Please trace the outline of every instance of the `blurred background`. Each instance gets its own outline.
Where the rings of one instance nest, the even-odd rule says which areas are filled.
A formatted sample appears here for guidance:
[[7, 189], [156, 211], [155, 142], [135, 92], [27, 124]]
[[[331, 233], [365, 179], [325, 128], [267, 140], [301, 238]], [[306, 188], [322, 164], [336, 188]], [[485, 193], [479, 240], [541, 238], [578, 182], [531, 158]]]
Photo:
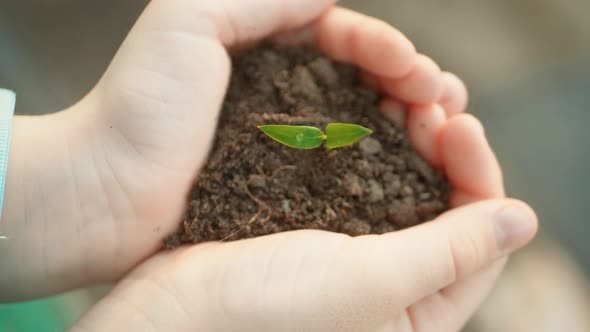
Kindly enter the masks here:
[[[509, 194], [533, 204], [540, 216], [541, 233], [532, 245], [513, 257], [491, 296], [466, 327], [464, 331], [590, 331], [590, 192], [590, 130], [590, 22], [587, 18], [590, 8], [589, 0], [344, 0], [343, 5], [388, 21], [408, 36], [421, 52], [431, 56], [443, 69], [457, 73], [467, 83], [470, 93], [470, 111], [483, 121], [488, 136], [503, 166]], [[103, 72], [130, 28], [146, 4], [146, 0], [117, 1], [41, 0], [18, 1], [0, 0], [0, 87], [13, 89], [18, 93], [17, 114], [40, 114], [58, 111], [74, 103], [90, 90]], [[0, 331], [62, 331], [104, 293], [104, 289], [90, 289], [28, 303], [0, 305]]]

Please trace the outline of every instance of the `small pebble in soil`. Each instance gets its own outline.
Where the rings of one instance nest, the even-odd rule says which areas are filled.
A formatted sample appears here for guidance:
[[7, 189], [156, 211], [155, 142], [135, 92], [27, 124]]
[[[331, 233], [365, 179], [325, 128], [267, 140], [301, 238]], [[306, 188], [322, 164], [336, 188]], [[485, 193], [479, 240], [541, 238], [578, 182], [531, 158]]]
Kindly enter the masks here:
[[381, 143], [377, 140], [371, 137], [367, 137], [359, 142], [359, 148], [362, 154], [366, 156], [368, 156], [376, 154], [381, 152], [382, 148]]

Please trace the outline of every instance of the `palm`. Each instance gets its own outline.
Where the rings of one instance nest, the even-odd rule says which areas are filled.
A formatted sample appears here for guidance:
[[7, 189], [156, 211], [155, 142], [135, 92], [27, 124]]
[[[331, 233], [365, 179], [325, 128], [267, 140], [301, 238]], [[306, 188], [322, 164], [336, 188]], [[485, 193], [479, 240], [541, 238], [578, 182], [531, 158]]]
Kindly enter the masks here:
[[[175, 230], [180, 220], [189, 190], [200, 167], [206, 159], [214, 132], [216, 118], [227, 84], [230, 69], [227, 53], [220, 43], [206, 38], [190, 38], [174, 31], [164, 32], [142, 33], [141, 40], [144, 45], [140, 50], [124, 44], [103, 78], [89, 99], [99, 98], [103, 106], [102, 128], [113, 141], [114, 148], [110, 157], [115, 164], [113, 168], [122, 190], [127, 194], [130, 204], [114, 216], [130, 216], [132, 218], [111, 220], [117, 232], [128, 230], [130, 225], [140, 223], [140, 227], [134, 230], [137, 239], [136, 257], [129, 257], [132, 261], [149, 254], [162, 242], [162, 236]], [[133, 32], [127, 40], [134, 40]]]

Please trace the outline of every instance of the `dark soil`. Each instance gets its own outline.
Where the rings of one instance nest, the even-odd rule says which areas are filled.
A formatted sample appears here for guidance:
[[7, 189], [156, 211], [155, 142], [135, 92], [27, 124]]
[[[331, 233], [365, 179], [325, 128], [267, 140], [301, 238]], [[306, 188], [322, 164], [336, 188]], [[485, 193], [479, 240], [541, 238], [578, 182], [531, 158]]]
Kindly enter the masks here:
[[[197, 179], [179, 232], [166, 240], [166, 247], [174, 247], [184, 243], [217, 240], [234, 240], [298, 229], [319, 229], [345, 233], [353, 236], [374, 233], [378, 234], [412, 226], [431, 219], [448, 209], [449, 186], [444, 176], [430, 167], [413, 149], [403, 130], [396, 127], [379, 114], [376, 108], [379, 94], [361, 85], [352, 66], [333, 63], [313, 49], [271, 46], [267, 44], [247, 51], [233, 58], [233, 75], [223, 108], [213, 150], [209, 160]], [[286, 147], [265, 136], [256, 126], [263, 124], [313, 125], [324, 129], [329, 122], [355, 123], [373, 129], [375, 133], [352, 146], [327, 151], [323, 148], [312, 150], [299, 150]]]

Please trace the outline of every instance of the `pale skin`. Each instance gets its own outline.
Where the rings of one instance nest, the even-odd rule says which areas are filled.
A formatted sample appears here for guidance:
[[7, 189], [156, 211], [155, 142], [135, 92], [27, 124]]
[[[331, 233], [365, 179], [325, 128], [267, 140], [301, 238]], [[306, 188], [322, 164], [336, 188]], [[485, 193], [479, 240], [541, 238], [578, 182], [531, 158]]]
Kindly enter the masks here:
[[[509, 254], [531, 241], [537, 229], [537, 219], [525, 203], [505, 199], [501, 171], [478, 120], [464, 113], [468, 95], [462, 82], [452, 74], [444, 72], [429, 58], [418, 53], [410, 41], [392, 27], [376, 19], [333, 6], [333, 0], [244, 0], [240, 1], [154, 0], [149, 4], [97, 85], [86, 97], [66, 111], [43, 117], [16, 117], [14, 124], [2, 227], [9, 240], [0, 240], [0, 301], [31, 299], [97, 283], [117, 282], [117, 286], [71, 328], [76, 331], [458, 331], [490, 291]], [[321, 231], [296, 231], [236, 242], [199, 244], [168, 252], [158, 252], [163, 237], [176, 229], [192, 182], [207, 156], [230, 73], [229, 52], [270, 36], [286, 42], [310, 42], [335, 60], [352, 63], [362, 68], [362, 79], [387, 95], [379, 106], [385, 117], [406, 127], [414, 144], [425, 159], [445, 171], [454, 188], [451, 211], [426, 224], [388, 235], [353, 237]]]

